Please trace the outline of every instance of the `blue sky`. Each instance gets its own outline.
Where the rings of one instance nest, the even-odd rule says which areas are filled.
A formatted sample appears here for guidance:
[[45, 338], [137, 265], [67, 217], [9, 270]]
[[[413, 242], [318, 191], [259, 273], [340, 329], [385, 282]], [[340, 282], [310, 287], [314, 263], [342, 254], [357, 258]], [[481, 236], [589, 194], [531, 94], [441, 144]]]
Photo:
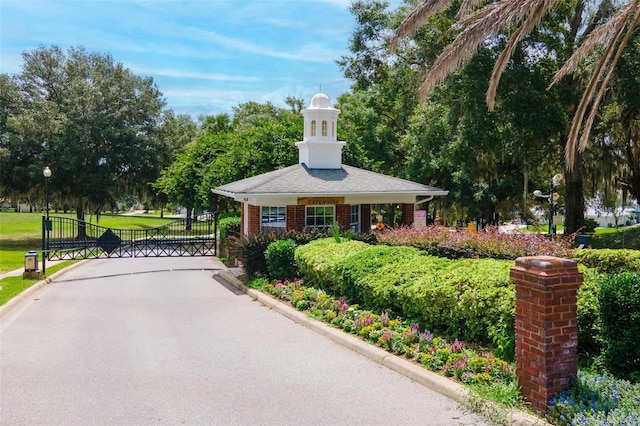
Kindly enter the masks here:
[[[138, 75], [152, 77], [166, 99], [168, 108], [194, 116], [231, 112], [232, 107], [246, 101], [271, 102], [282, 107], [287, 96], [302, 98], [307, 103], [320, 89], [334, 100], [341, 94], [349, 91], [350, 84], [334, 61], [347, 53], [349, 38], [355, 26], [353, 17], [348, 10], [350, 0], [161, 0], [141, 1], [119, 0], [0, 0], [0, 73], [18, 74], [22, 63], [21, 52], [40, 46], [57, 45], [66, 50], [69, 46], [82, 46], [90, 51], [110, 54]], [[392, 7], [397, 7], [401, 0], [391, 0]]]

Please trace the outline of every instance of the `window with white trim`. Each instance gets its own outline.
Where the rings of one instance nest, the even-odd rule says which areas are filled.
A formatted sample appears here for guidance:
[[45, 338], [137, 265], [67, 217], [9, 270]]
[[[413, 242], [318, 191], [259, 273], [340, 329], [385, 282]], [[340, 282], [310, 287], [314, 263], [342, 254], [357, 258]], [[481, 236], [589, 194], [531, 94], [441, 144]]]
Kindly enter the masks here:
[[334, 206], [306, 206], [305, 213], [305, 223], [307, 228], [316, 228], [320, 230], [325, 230], [329, 228], [334, 225], [335, 211]]
[[328, 133], [328, 125], [326, 120], [323, 120], [321, 126], [321, 133], [323, 137], [326, 137]]
[[360, 205], [351, 205], [350, 208], [350, 229], [354, 232], [359, 232], [361, 231], [360, 220]]
[[312, 137], [316, 136], [317, 129], [317, 125], [315, 120], [312, 120], [311, 123], [311, 135]]
[[261, 206], [261, 231], [266, 232], [283, 232], [286, 228], [286, 207], [282, 206]]

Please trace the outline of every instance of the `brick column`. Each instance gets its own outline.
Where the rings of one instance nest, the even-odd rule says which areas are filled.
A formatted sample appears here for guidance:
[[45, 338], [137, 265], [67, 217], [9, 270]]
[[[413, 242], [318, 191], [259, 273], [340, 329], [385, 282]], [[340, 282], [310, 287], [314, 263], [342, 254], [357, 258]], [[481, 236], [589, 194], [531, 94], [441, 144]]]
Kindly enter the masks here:
[[286, 229], [289, 231], [303, 231], [305, 227], [305, 205], [288, 205], [286, 208], [286, 222], [287, 220]]
[[261, 210], [260, 206], [249, 205], [248, 208], [249, 213], [248, 222], [248, 234], [258, 234], [260, 231], [260, 224], [261, 220], [260, 213], [261, 215]]
[[362, 204], [360, 208], [360, 212], [361, 218], [360, 217], [361, 225], [361, 232], [367, 234], [371, 233], [371, 204]]
[[338, 204], [336, 207], [336, 221], [339, 225], [341, 230], [345, 230], [350, 228], [350, 205]]
[[415, 205], [413, 204], [402, 204], [402, 212], [401, 225], [409, 226], [413, 225], [414, 221], [414, 209]]
[[577, 374], [577, 290], [583, 281], [583, 274], [579, 272], [575, 261], [547, 256], [517, 258], [515, 267], [511, 267], [510, 276], [516, 287], [516, 311], [515, 315], [516, 339], [516, 373], [523, 396], [539, 412], [546, 413], [548, 402], [555, 393], [567, 387], [572, 377]]

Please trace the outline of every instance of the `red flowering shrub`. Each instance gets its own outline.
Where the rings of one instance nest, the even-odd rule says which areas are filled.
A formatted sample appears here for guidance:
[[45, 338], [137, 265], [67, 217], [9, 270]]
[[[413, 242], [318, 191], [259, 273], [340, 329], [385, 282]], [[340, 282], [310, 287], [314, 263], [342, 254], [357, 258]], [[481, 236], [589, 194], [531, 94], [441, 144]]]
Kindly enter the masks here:
[[425, 251], [431, 255], [450, 258], [478, 258], [515, 259], [522, 256], [549, 255], [561, 257], [571, 257], [575, 235], [571, 235], [551, 240], [545, 235], [526, 233], [500, 233], [497, 228], [490, 228], [486, 231], [474, 232], [467, 230], [453, 230], [449, 228], [438, 226], [429, 226], [421, 228], [408, 227], [388, 228], [376, 234], [378, 242], [385, 245], [396, 246], [412, 246]]

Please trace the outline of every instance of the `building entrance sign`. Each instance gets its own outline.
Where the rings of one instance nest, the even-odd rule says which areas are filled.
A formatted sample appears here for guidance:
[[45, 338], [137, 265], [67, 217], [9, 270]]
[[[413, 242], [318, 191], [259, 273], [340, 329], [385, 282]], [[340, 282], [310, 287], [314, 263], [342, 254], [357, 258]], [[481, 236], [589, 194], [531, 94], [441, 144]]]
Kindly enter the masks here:
[[324, 205], [333, 205], [344, 204], [345, 197], [302, 197], [297, 199], [299, 205], [319, 206]]

